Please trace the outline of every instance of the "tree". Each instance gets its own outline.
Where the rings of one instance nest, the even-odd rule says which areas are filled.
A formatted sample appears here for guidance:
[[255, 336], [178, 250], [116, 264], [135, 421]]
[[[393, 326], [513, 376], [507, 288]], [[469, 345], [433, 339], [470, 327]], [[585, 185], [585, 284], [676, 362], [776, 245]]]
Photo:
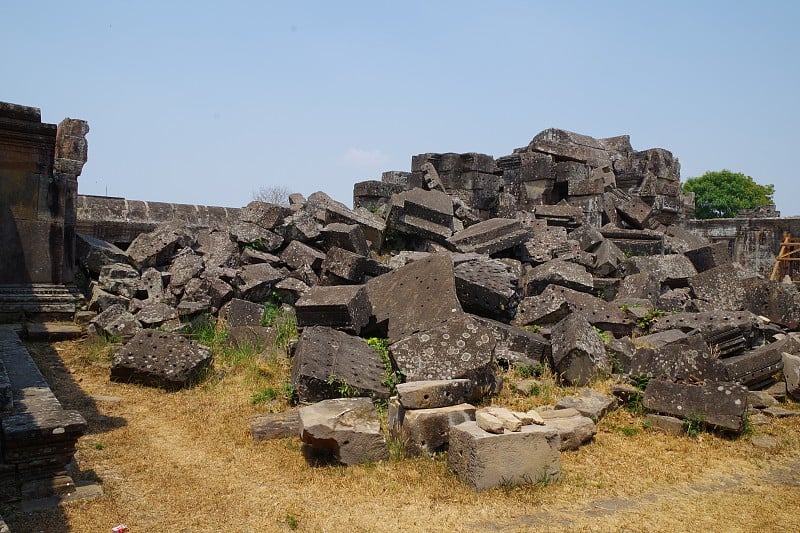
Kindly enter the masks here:
[[699, 177], [688, 179], [683, 186], [683, 192], [695, 192], [695, 218], [699, 219], [720, 218], [731, 218], [737, 216], [740, 210], [753, 208], [757, 206], [773, 204], [774, 184], [762, 185], [757, 183], [749, 176], [724, 169], [719, 171], [709, 171]]
[[287, 187], [283, 186], [272, 185], [270, 186], [261, 186], [258, 190], [253, 192], [253, 200], [276, 204], [284, 206], [288, 206], [288, 197], [291, 192]]

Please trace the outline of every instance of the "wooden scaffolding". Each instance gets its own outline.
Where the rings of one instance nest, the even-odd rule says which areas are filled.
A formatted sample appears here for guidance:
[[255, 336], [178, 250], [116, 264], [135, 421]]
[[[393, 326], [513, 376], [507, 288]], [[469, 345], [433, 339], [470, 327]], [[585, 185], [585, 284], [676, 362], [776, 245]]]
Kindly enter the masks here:
[[784, 232], [781, 248], [769, 279], [781, 281], [788, 275], [794, 281], [797, 274], [800, 274], [800, 266], [796, 263], [800, 261], [800, 238], [793, 237], [790, 232]]

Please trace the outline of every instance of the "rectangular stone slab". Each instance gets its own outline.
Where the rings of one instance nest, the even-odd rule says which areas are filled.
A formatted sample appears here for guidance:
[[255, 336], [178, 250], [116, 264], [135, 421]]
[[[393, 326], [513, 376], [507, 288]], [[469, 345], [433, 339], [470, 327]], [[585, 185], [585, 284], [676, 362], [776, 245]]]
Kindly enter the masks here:
[[699, 417], [704, 422], [718, 428], [735, 432], [742, 432], [744, 425], [744, 415], [747, 410], [747, 389], [735, 383], [727, 382], [708, 382], [697, 385], [658, 380], [650, 380], [644, 394], [644, 406], [647, 410], [680, 418]]

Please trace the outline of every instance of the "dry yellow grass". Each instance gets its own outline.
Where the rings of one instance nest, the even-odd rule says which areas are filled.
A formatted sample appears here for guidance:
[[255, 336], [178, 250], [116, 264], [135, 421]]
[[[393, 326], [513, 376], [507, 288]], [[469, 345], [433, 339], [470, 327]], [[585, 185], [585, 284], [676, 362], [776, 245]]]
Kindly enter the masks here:
[[[777, 420], [755, 430], [778, 437], [781, 446], [774, 454], [755, 449], [746, 438], [732, 440], [705, 433], [700, 439], [666, 436], [642, 429], [641, 418], [619, 410], [601, 422], [595, 443], [562, 455], [563, 480], [550, 484], [497, 489], [475, 494], [448, 471], [444, 457], [407, 459], [352, 467], [311, 467], [303, 460], [298, 439], [256, 443], [249, 436], [248, 418], [255, 413], [285, 408], [281, 399], [254, 407], [250, 397], [267, 386], [278, 386], [286, 378], [287, 363], [279, 359], [231, 363], [205, 383], [190, 390], [168, 393], [135, 385], [112, 383], [94, 347], [78, 341], [53, 345], [37, 344], [29, 347], [64, 405], [83, 411], [91, 429], [79, 442], [78, 458], [84, 479], [99, 478], [106, 493], [103, 497], [29, 515], [8, 507], [2, 512], [13, 531], [109, 531], [115, 524], [126, 523], [132, 532], [191, 531], [409, 531], [800, 531], [800, 420]], [[540, 400], [513, 396], [507, 390], [493, 402], [525, 409]]]

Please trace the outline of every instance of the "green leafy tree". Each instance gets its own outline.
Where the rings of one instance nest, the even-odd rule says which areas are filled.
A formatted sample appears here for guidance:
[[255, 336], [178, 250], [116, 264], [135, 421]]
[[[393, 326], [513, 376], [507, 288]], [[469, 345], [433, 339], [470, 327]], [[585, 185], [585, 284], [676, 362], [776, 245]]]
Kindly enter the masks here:
[[683, 186], [684, 192], [695, 192], [695, 217], [699, 219], [720, 218], [729, 218], [737, 216], [739, 211], [773, 203], [774, 185], [761, 185], [755, 182], [752, 178], [741, 173], [736, 173], [729, 170], [708, 171], [700, 177], [688, 179]]

